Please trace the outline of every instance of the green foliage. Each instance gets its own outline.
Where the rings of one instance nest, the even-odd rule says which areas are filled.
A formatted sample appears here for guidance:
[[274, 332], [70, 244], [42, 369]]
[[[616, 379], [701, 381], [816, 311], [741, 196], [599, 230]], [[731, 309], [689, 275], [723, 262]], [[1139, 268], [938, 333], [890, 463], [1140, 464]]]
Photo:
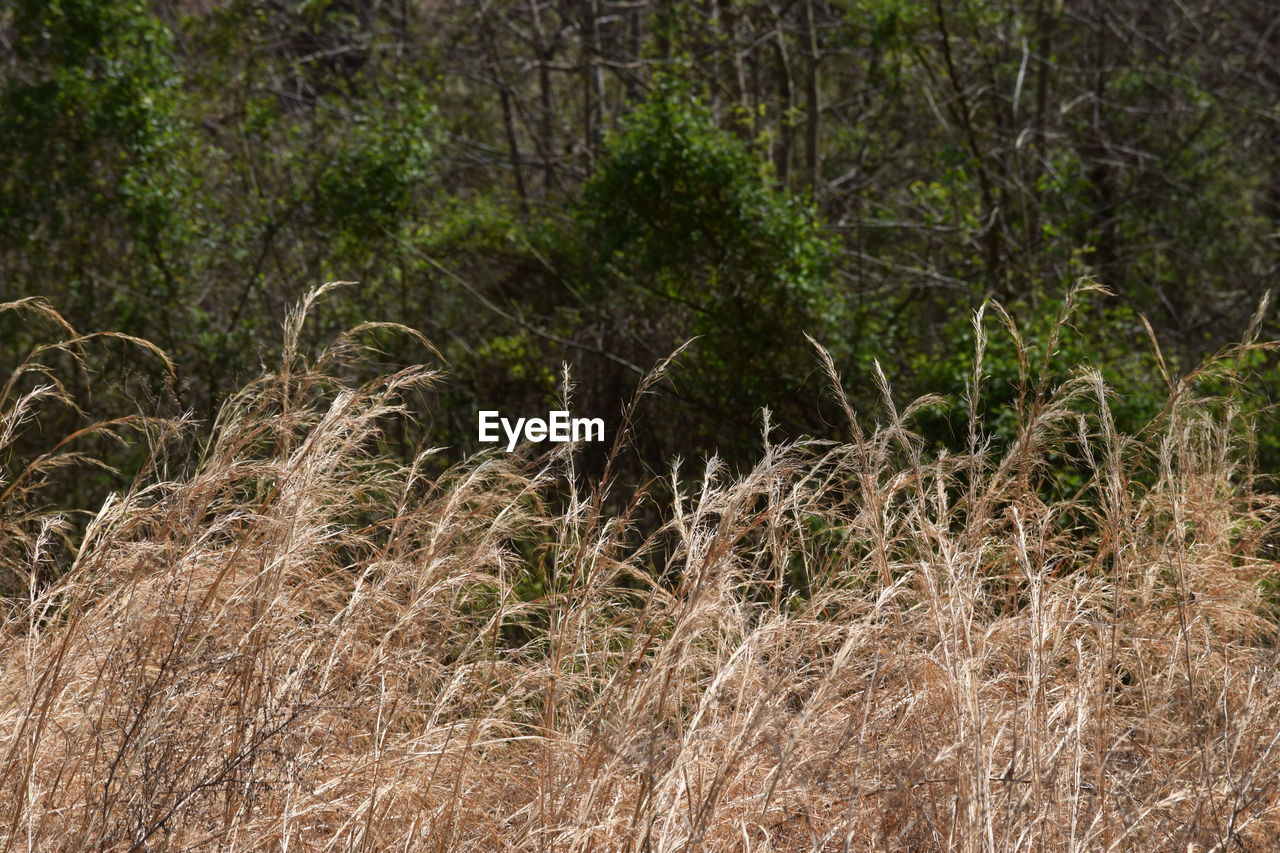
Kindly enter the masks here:
[[376, 238], [389, 229], [395, 230], [413, 211], [418, 189], [429, 180], [434, 151], [433, 137], [434, 111], [422, 92], [411, 89], [396, 99], [394, 109], [388, 104], [376, 104], [347, 135], [319, 176], [315, 205], [319, 221], [353, 238]]
[[106, 220], [123, 238], [154, 241], [182, 226], [173, 222], [186, 183], [178, 156], [182, 129], [175, 75], [169, 55], [171, 32], [149, 15], [144, 4], [73, 0], [51, 3], [22, 0], [14, 7], [14, 72], [0, 90], [0, 230], [9, 240], [38, 231], [48, 231], [51, 238], [93, 239], [89, 232]]
[[692, 336], [703, 336], [684, 376], [688, 393], [714, 406], [744, 412], [784, 401], [811, 368], [813, 356], [803, 334], [830, 341], [841, 320], [844, 305], [832, 282], [834, 245], [808, 205], [771, 185], [768, 162], [737, 136], [718, 127], [708, 107], [679, 84], [665, 79], [607, 141], [605, 162], [586, 187], [579, 217], [587, 237], [593, 298], [623, 317], [618, 323], [661, 323], [648, 338], [670, 349]]
[[[357, 280], [305, 327], [304, 348], [364, 319], [392, 319], [422, 330], [443, 352], [455, 379], [436, 405], [438, 440], [466, 452], [476, 406], [542, 409], [569, 362], [581, 405], [605, 415], [618, 411], [642, 372], [692, 337], [643, 430], [645, 465], [674, 451], [751, 459], [763, 405], [782, 434], [835, 434], [806, 332], [831, 350], [858, 412], [879, 406], [875, 361], [900, 397], [963, 393], [972, 345], [969, 314], [987, 298], [1009, 306], [1024, 338], [1023, 358], [1039, 361], [1067, 283], [1090, 276], [1115, 293], [1079, 314], [1057, 342], [1046, 383], [1062, 384], [1077, 365], [1097, 365], [1119, 393], [1115, 416], [1127, 430], [1149, 418], [1164, 388], [1138, 315], [1151, 319], [1174, 372], [1237, 337], [1264, 291], [1275, 284], [1280, 195], [1274, 87], [1261, 65], [1270, 33], [1251, 16], [1189, 10], [1161, 16], [1134, 2], [1069, 12], [1062, 4], [851, 0], [835, 4], [639, 2], [621, 14], [594, 4], [372, 4], [346, 0], [235, 0], [214, 4], [150, 4], [128, 0], [13, 0], [0, 13], [0, 180], [0, 298], [45, 295], [80, 330], [112, 328], [155, 341], [181, 365], [176, 382], [124, 348], [112, 349], [104, 365], [128, 390], [94, 398], [112, 414], [161, 397], [210, 418], [224, 393], [271, 359], [276, 330], [305, 290], [326, 279]], [[1009, 404], [1025, 381], [1017, 350], [989, 314], [988, 395]], [[929, 413], [922, 426], [929, 441], [956, 446], [967, 433], [963, 412]], [[0, 350], [16, 363], [33, 341], [23, 328], [4, 329]], [[1280, 432], [1262, 430], [1257, 443], [1262, 459], [1280, 457]], [[1256, 364], [1264, 409], [1275, 366]], [[1017, 431], [1010, 420], [986, 424], [1002, 442]]]
[[183, 227], [176, 218], [188, 180], [182, 169], [178, 82], [168, 53], [172, 40], [169, 30], [151, 17], [143, 3], [72, 0], [51, 3], [23, 0], [15, 6], [13, 23], [15, 71], [0, 91], [0, 232], [12, 239], [35, 232], [50, 234], [46, 239], [92, 240], [94, 230], [107, 221], [121, 239], [144, 241], [157, 253], [170, 248], [165, 242]]
[[[996, 311], [987, 311], [983, 317], [987, 341], [983, 358], [982, 417], [977, 429], [1007, 449], [1019, 433], [1019, 399], [1028, 400], [1062, 386], [1085, 369], [1097, 369], [1114, 395], [1109, 402], [1118, 429], [1137, 435], [1161, 412], [1169, 395], [1161, 380], [1157, 359], [1140, 317], [1125, 305], [1095, 304], [1067, 313], [1063, 298], [1042, 298], [1035, 306], [1022, 302], [1006, 309], [1017, 328], [1016, 338]], [[971, 318], [957, 318], [940, 337], [946, 348], [918, 354], [913, 360], [912, 386], [932, 389], [952, 402], [964, 399], [972, 376], [975, 345]], [[968, 432], [967, 411], [954, 407], [945, 413], [935, 412], [935, 420], [926, 419], [926, 431], [939, 445], [961, 447]]]

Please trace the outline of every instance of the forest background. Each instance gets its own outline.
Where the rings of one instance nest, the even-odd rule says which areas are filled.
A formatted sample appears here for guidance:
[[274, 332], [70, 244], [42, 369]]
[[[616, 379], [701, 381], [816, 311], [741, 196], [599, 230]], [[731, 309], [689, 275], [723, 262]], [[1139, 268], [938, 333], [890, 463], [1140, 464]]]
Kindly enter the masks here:
[[[0, 10], [0, 298], [44, 297], [80, 332], [111, 330], [154, 342], [173, 362], [118, 339], [100, 339], [94, 369], [110, 383], [71, 371], [64, 378], [84, 412], [42, 412], [40, 429], [20, 439], [42, 450], [88, 415], [189, 414], [208, 424], [229, 393], [278, 358], [281, 325], [305, 292], [330, 279], [359, 282], [329, 295], [303, 332], [315, 347], [362, 321], [390, 321], [421, 331], [437, 352], [389, 327], [365, 331], [393, 362], [442, 364], [450, 375], [415, 406], [427, 436], [405, 421], [384, 438], [407, 457], [426, 442], [449, 447], [440, 464], [475, 451], [477, 409], [537, 415], [563, 398], [563, 364], [574, 382], [572, 409], [614, 423], [645, 372], [687, 340], [697, 338], [639, 414], [636, 472], [716, 452], [738, 466], [757, 456], [766, 406], [773, 436], [834, 436], [841, 421], [823, 400], [824, 375], [806, 334], [829, 349], [858, 412], [878, 407], [877, 364], [900, 397], [962, 394], [973, 347], [972, 311], [988, 299], [1005, 306], [1035, 358], [1070, 285], [1085, 276], [1102, 284], [1055, 345], [1054, 371], [1093, 362], [1116, 390], [1119, 427], [1140, 427], [1168, 398], [1162, 372], [1182, 372], [1241, 333], [1280, 269], [1280, 14], [1270, 2], [871, 0], [537, 0], [470, 2], [9, 0]], [[22, 312], [0, 312], [0, 361], [13, 366], [53, 334]], [[1020, 349], [1000, 333], [987, 354], [993, 412], [1016, 393]], [[963, 443], [966, 415], [938, 406], [921, 415], [920, 434], [939, 448]], [[52, 484], [69, 504], [87, 506], [121, 480], [109, 470]], [[96, 434], [80, 439], [127, 476], [146, 451]], [[1280, 430], [1264, 419], [1256, 443], [1266, 471], [1280, 459]], [[1257, 354], [1254, 406], [1267, 408], [1277, 369]], [[583, 466], [601, 466], [606, 451], [587, 448]], [[983, 424], [997, 436], [1014, 434], [1011, 422]]]

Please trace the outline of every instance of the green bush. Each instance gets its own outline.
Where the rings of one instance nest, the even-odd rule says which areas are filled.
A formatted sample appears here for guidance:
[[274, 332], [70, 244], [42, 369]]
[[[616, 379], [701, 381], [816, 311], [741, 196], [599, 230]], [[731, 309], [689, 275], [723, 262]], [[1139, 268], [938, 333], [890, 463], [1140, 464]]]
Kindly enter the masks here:
[[[662, 80], [648, 100], [638, 105], [606, 143], [607, 156], [596, 175], [587, 183], [578, 217], [585, 239], [589, 279], [584, 289], [620, 332], [619, 341], [633, 334], [650, 346], [649, 355], [664, 355], [690, 337], [701, 337], [675, 381], [678, 388], [706, 409], [748, 413], [762, 406], [788, 406], [815, 363], [805, 333], [821, 340], [836, 340], [843, 314], [843, 300], [831, 282], [834, 260], [834, 244], [807, 203], [773, 186], [768, 161], [740, 137], [718, 126], [709, 108], [683, 86]], [[717, 422], [704, 416], [701, 422], [714, 431]], [[808, 390], [810, 404], [817, 388]]]

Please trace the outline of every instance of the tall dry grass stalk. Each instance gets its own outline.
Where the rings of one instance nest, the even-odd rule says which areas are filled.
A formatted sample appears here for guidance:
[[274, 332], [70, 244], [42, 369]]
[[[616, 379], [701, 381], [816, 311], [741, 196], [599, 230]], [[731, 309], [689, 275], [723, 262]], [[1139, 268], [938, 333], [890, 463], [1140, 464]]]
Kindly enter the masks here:
[[[1058, 385], [1026, 355], [1016, 439], [1000, 447], [981, 432], [983, 322], [968, 403], [973, 428], [965, 454], [931, 453], [889, 396], [874, 430], [849, 409], [846, 443], [766, 444], [756, 468], [736, 477], [712, 459], [702, 473], [626, 490], [620, 482], [579, 483], [571, 451], [538, 458], [484, 455], [429, 479], [424, 456], [405, 466], [378, 452], [380, 429], [431, 371], [412, 368], [363, 383], [339, 381], [338, 366], [359, 353], [357, 334], [308, 365], [297, 346], [308, 303], [289, 321], [282, 369], [249, 386], [225, 407], [191, 474], [167, 480], [153, 473], [101, 505], [61, 575], [43, 572], [54, 524], [4, 500], [5, 574], [29, 581], [7, 597], [0, 634], [0, 849], [5, 850], [1094, 850], [1268, 850], [1280, 845], [1280, 669], [1262, 582], [1276, 569], [1264, 550], [1276, 527], [1275, 501], [1257, 488], [1240, 441], [1247, 427], [1232, 400], [1197, 396], [1197, 377], [1170, 381], [1170, 405], [1141, 436], [1118, 433], [1100, 375], [1085, 371]], [[40, 395], [14, 396], [12, 382], [1, 399], [5, 443], [21, 428]], [[1069, 464], [1079, 477], [1075, 494], [1055, 498], [1045, 479]], [[1225, 376], [1234, 352], [1204, 367]]]

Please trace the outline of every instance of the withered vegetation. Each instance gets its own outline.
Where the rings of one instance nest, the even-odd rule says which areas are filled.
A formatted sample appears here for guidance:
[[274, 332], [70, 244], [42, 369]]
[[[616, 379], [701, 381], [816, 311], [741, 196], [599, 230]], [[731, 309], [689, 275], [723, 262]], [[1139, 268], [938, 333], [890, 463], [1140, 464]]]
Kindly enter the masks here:
[[[954, 414], [970, 427], [964, 452], [936, 452], [912, 432], [912, 417], [929, 399], [898, 409], [886, 383], [879, 414], [847, 412], [844, 442], [763, 443], [755, 468], [737, 474], [713, 460], [644, 485], [579, 475], [571, 446], [546, 455], [490, 453], [438, 474], [427, 451], [405, 465], [380, 446], [381, 429], [405, 412], [405, 391], [437, 378], [424, 367], [355, 382], [343, 366], [367, 356], [359, 329], [310, 359], [296, 345], [311, 299], [290, 318], [281, 365], [230, 400], [186, 468], [147, 464], [130, 489], [106, 499], [76, 536], [39, 500], [43, 480], [77, 458], [75, 437], [31, 458], [13, 451], [47, 405], [70, 404], [48, 355], [81, 357], [89, 341], [64, 325], [62, 343], [34, 352], [0, 396], [0, 551], [4, 591], [0, 648], [0, 850], [1040, 850], [1273, 849], [1280, 841], [1280, 676], [1269, 591], [1277, 505], [1250, 467], [1250, 418], [1230, 392], [1234, 367], [1261, 347], [1255, 331], [1188, 377], [1167, 376], [1168, 406], [1139, 434], [1119, 433], [1102, 376], [1087, 370], [1054, 382], [1045, 357], [1026, 352], [1013, 442], [983, 435], [983, 322], [969, 392]], [[160, 453], [170, 433], [198, 427], [136, 419], [86, 428], [130, 435]], [[5, 309], [56, 313], [30, 299]], [[634, 438], [622, 423], [614, 454]]]

